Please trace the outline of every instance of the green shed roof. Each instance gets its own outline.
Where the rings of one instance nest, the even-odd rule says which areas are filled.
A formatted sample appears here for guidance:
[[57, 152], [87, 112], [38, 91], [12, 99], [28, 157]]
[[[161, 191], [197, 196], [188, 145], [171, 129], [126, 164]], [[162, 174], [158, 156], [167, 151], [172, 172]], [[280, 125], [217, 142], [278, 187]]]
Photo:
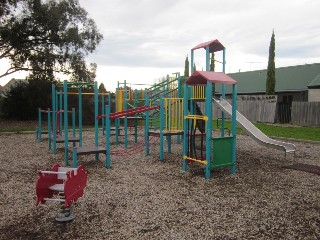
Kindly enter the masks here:
[[[313, 87], [320, 86], [320, 63], [315, 63], [313, 64], [308, 64], [295, 66], [276, 68], [276, 83], [275, 92], [281, 92], [304, 91], [308, 89], [308, 87]], [[247, 72], [243, 72], [231, 73], [227, 74], [232, 78], [238, 82], [238, 93], [243, 94], [261, 93], [265, 93], [266, 86], [267, 70], [265, 69], [263, 70], [259, 70]], [[216, 90], [218, 93], [221, 92], [221, 86], [217, 85]], [[227, 93], [231, 93], [231, 89], [227, 87], [226, 90]]]
[[308, 86], [308, 88], [315, 88], [320, 87], [320, 74], [316, 76], [313, 80]]

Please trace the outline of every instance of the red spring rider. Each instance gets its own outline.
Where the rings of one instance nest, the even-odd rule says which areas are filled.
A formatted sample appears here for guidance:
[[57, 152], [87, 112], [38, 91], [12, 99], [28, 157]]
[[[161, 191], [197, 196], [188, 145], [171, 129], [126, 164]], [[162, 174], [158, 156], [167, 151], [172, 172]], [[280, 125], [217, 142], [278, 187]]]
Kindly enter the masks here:
[[74, 219], [74, 215], [71, 213], [70, 208], [73, 202], [76, 202], [79, 197], [83, 196], [85, 188], [87, 184], [87, 173], [81, 164], [78, 168], [73, 168], [61, 167], [58, 163], [50, 169], [41, 170], [38, 174], [39, 176], [36, 183], [36, 194], [37, 196], [36, 205], [43, 204], [48, 201], [61, 202], [61, 209], [60, 213], [56, 216], [56, 220], [60, 222], [65, 222]]

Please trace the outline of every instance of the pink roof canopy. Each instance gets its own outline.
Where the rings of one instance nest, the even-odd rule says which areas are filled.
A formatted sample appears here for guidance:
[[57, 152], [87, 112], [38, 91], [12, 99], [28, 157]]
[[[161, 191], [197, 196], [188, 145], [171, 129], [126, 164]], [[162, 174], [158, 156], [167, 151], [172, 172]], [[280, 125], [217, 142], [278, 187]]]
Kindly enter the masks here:
[[200, 71], [196, 71], [189, 77], [185, 83], [188, 85], [206, 85], [208, 81], [213, 83], [224, 84], [237, 84], [237, 81], [233, 79], [224, 73], [222, 72], [216, 72]]
[[209, 51], [210, 53], [220, 51], [224, 49], [224, 46], [223, 46], [217, 39], [213, 40], [206, 42], [202, 43], [198, 45], [191, 49], [194, 50], [201, 48], [207, 48], [205, 47], [209, 46]]

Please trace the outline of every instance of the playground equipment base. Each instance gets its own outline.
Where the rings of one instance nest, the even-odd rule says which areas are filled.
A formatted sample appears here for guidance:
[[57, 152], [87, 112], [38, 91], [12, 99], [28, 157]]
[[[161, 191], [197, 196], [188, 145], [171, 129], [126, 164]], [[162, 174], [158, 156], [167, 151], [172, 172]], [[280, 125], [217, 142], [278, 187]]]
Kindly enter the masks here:
[[61, 222], [67, 222], [72, 221], [75, 217], [76, 216], [72, 213], [70, 212], [66, 212], [64, 213], [59, 213], [55, 218], [56, 221]]

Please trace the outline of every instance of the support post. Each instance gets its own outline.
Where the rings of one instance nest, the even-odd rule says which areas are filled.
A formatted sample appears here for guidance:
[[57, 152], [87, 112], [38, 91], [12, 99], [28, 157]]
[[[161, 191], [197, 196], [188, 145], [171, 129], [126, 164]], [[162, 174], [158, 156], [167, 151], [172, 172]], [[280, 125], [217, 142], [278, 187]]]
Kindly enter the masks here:
[[42, 121], [41, 116], [42, 118], [41, 113], [41, 108], [38, 108], [38, 124], [37, 135], [37, 139], [40, 143], [42, 140]]
[[[187, 125], [187, 121], [189, 121], [185, 118], [188, 114], [188, 86], [186, 83], [184, 86], [184, 113], [183, 124], [184, 122], [183, 129], [183, 156], [187, 156], [188, 143], [187, 142], [187, 131], [188, 133]], [[186, 159], [183, 159], [183, 171], [187, 171], [188, 168]]]
[[55, 86], [53, 83], [52, 88], [52, 121], [53, 131], [52, 135], [53, 141], [53, 152], [55, 156], [56, 154], [56, 135], [57, 131], [56, 126], [56, 105], [55, 100], [56, 102], [56, 96], [55, 91], [56, 93]]
[[[128, 146], [128, 120], [126, 115], [124, 118], [124, 138], [125, 148], [129, 147]], [[127, 102], [128, 96], [128, 92], [126, 88], [126, 80], [124, 80], [124, 110], [127, 110], [128, 106]]]
[[[97, 120], [98, 114], [98, 88], [97, 81], [95, 81], [94, 84], [94, 111], [95, 117], [94, 115], [95, 123], [95, 146], [98, 147], [99, 145], [99, 133], [98, 118]], [[95, 159], [98, 160], [99, 160], [99, 153], [96, 153], [95, 155]]]
[[51, 117], [50, 108], [47, 109], [48, 113], [47, 112], [48, 116], [48, 147], [50, 151], [52, 147], [51, 144], [52, 143], [51, 136]]
[[164, 108], [164, 100], [162, 95], [160, 98], [160, 160], [162, 161], [164, 158], [164, 132], [163, 134], [164, 126], [164, 113], [165, 115]]
[[232, 143], [232, 160], [233, 164], [232, 167], [231, 172], [233, 175], [236, 171], [236, 122], [237, 104], [236, 98], [237, 94], [237, 86], [238, 85], [234, 84], [232, 86], [232, 134], [233, 138]]
[[[221, 137], [224, 137], [225, 133], [225, 114], [222, 110], [221, 119], [222, 122], [221, 127]], [[222, 59], [223, 63], [222, 65], [223, 69], [223, 73], [225, 73], [225, 60], [226, 50], [227, 49], [223, 48], [223, 61]], [[225, 98], [225, 84], [222, 84], [221, 89], [222, 87], [222, 96], [221, 96], [224, 100]]]
[[205, 178], [208, 179], [210, 178], [211, 170], [211, 148], [212, 150], [211, 143], [212, 127], [212, 84], [211, 82], [207, 82], [206, 93], [205, 108], [206, 110], [205, 111], [208, 118], [208, 120], [206, 123], [206, 160], [208, 164], [206, 165], [205, 170]]
[[[75, 108], [72, 108], [72, 135], [74, 139], [76, 135], [75, 124]], [[75, 147], [75, 142], [73, 142], [73, 147]]]
[[206, 71], [210, 71], [210, 57], [209, 46], [206, 46], [205, 51], [206, 49]]
[[[63, 110], [63, 99], [62, 92], [60, 89], [59, 94], [59, 110]], [[62, 114], [59, 114], [60, 119], [59, 121], [60, 125], [59, 128], [61, 132], [62, 130]], [[67, 95], [67, 92], [66, 93]]]
[[[105, 115], [105, 101], [104, 96], [102, 93], [101, 100], [101, 115]], [[102, 131], [102, 135], [105, 135], [104, 129], [105, 127], [105, 120], [104, 118], [100, 119], [103, 121], [101, 121]]]
[[105, 166], [108, 170], [111, 166], [110, 155], [110, 131], [111, 125], [110, 116], [110, 102], [108, 102], [109, 105], [105, 105], [105, 109], [106, 115], [105, 119], [106, 139], [106, 159]]
[[67, 99], [68, 99], [67, 91], [68, 89], [67, 82], [65, 79], [63, 87], [64, 97], [64, 132], [65, 137], [64, 144], [65, 162], [65, 166], [69, 165], [68, 164], [68, 140], [69, 142], [68, 135], [68, 103]]
[[78, 115], [79, 121], [78, 119], [79, 123], [79, 147], [82, 147], [82, 86], [80, 86], [78, 90], [78, 113], [79, 117]]
[[[149, 140], [149, 111], [146, 112], [145, 121], [145, 132], [144, 130], [145, 138], [146, 154], [147, 157], [149, 154], [149, 147], [150, 149]], [[150, 102], [149, 104], [150, 98], [148, 94], [146, 94], [145, 97], [145, 105], [148, 106], [149, 106]]]

